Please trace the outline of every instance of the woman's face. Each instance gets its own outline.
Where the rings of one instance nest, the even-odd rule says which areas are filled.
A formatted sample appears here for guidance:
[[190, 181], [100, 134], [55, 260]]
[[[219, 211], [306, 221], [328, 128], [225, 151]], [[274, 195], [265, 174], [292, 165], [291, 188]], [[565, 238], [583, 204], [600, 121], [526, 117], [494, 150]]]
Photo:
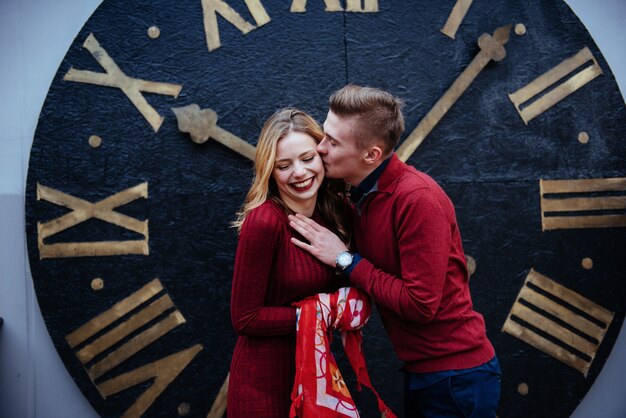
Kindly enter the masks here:
[[273, 177], [277, 185], [280, 196], [289, 208], [297, 212], [303, 212], [314, 207], [319, 189], [324, 177], [324, 170], [322, 161], [316, 150], [317, 143], [311, 136], [300, 132], [291, 132], [277, 143], [276, 159], [273, 172]]

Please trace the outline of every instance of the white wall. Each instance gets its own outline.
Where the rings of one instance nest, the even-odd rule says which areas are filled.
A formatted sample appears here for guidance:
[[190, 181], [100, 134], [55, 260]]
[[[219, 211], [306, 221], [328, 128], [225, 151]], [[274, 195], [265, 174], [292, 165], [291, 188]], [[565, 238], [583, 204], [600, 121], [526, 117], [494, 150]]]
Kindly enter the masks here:
[[[51, 81], [64, 55], [78, 31], [99, 4], [101, 0], [0, 0], [0, 275], [0, 317], [5, 318], [0, 334], [0, 417], [23, 418], [89, 418], [98, 416], [79, 392], [58, 357], [45, 328], [36, 302], [28, 265], [24, 232], [24, 190], [29, 152], [39, 113]], [[626, 0], [567, 0], [569, 4], [589, 29], [615, 74], [622, 93], [626, 93], [626, 32], [623, 27], [626, 17]], [[626, 397], [623, 389], [626, 385], [626, 332], [623, 327], [618, 340], [601, 374], [573, 416], [577, 418], [621, 418], [626, 416]]]
[[35, 297], [27, 259], [24, 228], [24, 191], [29, 153], [40, 110], [53, 77], [70, 44], [84, 23], [99, 4], [101, 0], [0, 0], [0, 317], [5, 318], [0, 333], [0, 418], [15, 418], [94, 418], [98, 416], [80, 393], [58, 357], [45, 328]]

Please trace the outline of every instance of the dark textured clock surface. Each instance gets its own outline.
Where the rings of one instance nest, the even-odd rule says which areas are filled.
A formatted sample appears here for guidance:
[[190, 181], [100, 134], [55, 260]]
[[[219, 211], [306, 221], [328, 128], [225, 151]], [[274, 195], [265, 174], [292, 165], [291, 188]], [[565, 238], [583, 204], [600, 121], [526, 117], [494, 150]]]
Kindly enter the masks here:
[[[202, 2], [105, 0], [79, 33], [56, 74], [42, 110], [31, 153], [26, 194], [26, 216], [29, 258], [38, 300], [49, 331], [64, 364], [94, 408], [104, 417], [120, 416], [152, 385], [149, 380], [103, 399], [97, 385], [200, 343], [203, 348], [148, 407], [145, 416], [176, 416], [182, 403], [190, 404], [189, 416], [206, 416], [227, 374], [235, 338], [229, 319], [230, 284], [237, 234], [229, 227], [252, 179], [252, 162], [215, 141], [197, 144], [178, 128], [172, 108], [194, 104], [216, 111], [220, 127], [255, 145], [263, 121], [280, 106], [298, 106], [324, 121], [329, 93], [349, 82], [385, 88], [404, 99], [408, 135], [479, 52], [478, 37], [506, 24], [524, 23], [526, 34], [511, 33], [503, 62], [490, 62], [407, 162], [437, 179], [455, 203], [466, 253], [476, 259], [477, 269], [470, 279], [474, 305], [483, 315], [504, 371], [499, 417], [568, 416], [584, 396], [603, 366], [624, 319], [626, 228], [567, 229], [542, 232], [539, 179], [584, 179], [624, 177], [626, 110], [611, 71], [583, 25], [562, 1], [473, 2], [453, 41], [440, 32], [455, 2], [409, 1], [380, 1], [378, 13], [327, 12], [323, 1], [308, 0], [305, 13], [290, 12], [290, 2], [261, 1], [271, 20], [245, 35], [219, 16], [221, 47], [210, 52], [206, 45]], [[616, 314], [586, 375], [501, 330], [531, 268]], [[148, 255], [131, 254], [107, 256], [40, 258], [37, 223], [46, 223], [72, 211], [37, 196], [38, 184], [95, 203], [147, 181], [147, 198], [136, 199], [114, 210], [137, 220], [148, 220]], [[65, 338], [84, 324], [140, 289], [157, 277], [185, 321], [92, 382], [88, 369], [133, 337], [132, 333], [84, 364]], [[507, 96], [587, 46], [604, 73], [525, 125]], [[105, 71], [83, 45], [90, 33], [127, 76], [183, 86], [178, 98], [143, 92], [148, 103], [165, 119], [156, 133], [120, 89], [63, 80], [70, 68], [101, 73]], [[400, 367], [376, 317], [365, 331], [366, 353], [374, 385], [393, 409], [402, 412]], [[94, 218], [46, 238], [45, 244], [92, 241], [142, 240], [142, 235]], [[365, 417], [376, 416], [375, 405], [369, 395], [357, 395]], [[243, 0], [226, 2], [248, 22], [255, 22]], [[102, 145], [93, 149], [87, 141], [92, 134], [102, 137]], [[147, 29], [153, 25], [161, 29], [158, 39], [148, 38]], [[576, 138], [581, 131], [589, 133], [590, 141], [583, 145]], [[93, 291], [91, 281], [101, 277], [105, 287]], [[582, 269], [582, 258], [592, 258], [593, 269]], [[141, 332], [158, 322], [158, 318], [135, 331]], [[529, 387], [526, 395], [517, 390], [523, 382]]]

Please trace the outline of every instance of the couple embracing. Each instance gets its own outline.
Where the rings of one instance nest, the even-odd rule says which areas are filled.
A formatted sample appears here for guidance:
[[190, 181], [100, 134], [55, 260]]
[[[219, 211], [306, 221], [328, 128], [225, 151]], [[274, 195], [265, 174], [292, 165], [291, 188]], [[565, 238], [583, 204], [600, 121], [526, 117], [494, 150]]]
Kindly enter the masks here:
[[[235, 224], [239, 234], [231, 296], [231, 318], [238, 337], [231, 365], [227, 408], [228, 418], [359, 416], [354, 407], [343, 412], [339, 406], [353, 405], [334, 362], [324, 360], [323, 367], [341, 404], [325, 404], [320, 394], [310, 396], [319, 386], [319, 353], [327, 354], [319, 344], [345, 310], [353, 315], [338, 328], [344, 333], [344, 346], [359, 380], [370, 387], [360, 347], [360, 328], [366, 323], [370, 300], [375, 303], [397, 357], [403, 362], [405, 417], [494, 417], [500, 393], [500, 370], [493, 347], [487, 338], [483, 317], [473, 310], [469, 289], [469, 276], [453, 204], [433, 179], [400, 161], [393, 151], [404, 129], [401, 100], [380, 89], [348, 85], [330, 96], [328, 114], [322, 128], [311, 116], [297, 109], [281, 109], [266, 121], [258, 142], [255, 163], [255, 177]], [[391, 415], [379, 398], [379, 409]], [[306, 368], [310, 359], [314, 369]]]

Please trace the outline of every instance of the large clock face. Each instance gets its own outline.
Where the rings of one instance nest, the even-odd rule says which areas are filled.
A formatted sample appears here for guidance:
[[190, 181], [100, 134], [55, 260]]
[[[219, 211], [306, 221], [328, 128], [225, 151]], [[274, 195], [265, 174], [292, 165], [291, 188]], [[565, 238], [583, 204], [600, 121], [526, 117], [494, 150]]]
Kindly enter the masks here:
[[[576, 16], [560, 1], [457, 2], [348, 0], [274, 2], [227, 0], [130, 2], [105, 0], [80, 32], [58, 70], [44, 105], [31, 152], [26, 195], [28, 250], [37, 297], [52, 339], [67, 369], [101, 416], [206, 416], [213, 406], [220, 417], [220, 390], [226, 378], [235, 337], [229, 319], [230, 284], [237, 236], [230, 225], [252, 179], [251, 155], [264, 120], [279, 107], [296, 105], [323, 121], [331, 92], [350, 82], [384, 88], [406, 100], [407, 131], [397, 152], [405, 161], [435, 178], [454, 201], [465, 248], [473, 272], [470, 282], [476, 310], [483, 314], [504, 372], [499, 417], [568, 416], [592, 385], [611, 349], [624, 318], [626, 219], [623, 133], [626, 128], [626, 109], [608, 65]], [[389, 405], [402, 414], [400, 366], [376, 317], [365, 331], [365, 348], [374, 384]], [[376, 416], [374, 400], [363, 394], [357, 399], [364, 416]]]

